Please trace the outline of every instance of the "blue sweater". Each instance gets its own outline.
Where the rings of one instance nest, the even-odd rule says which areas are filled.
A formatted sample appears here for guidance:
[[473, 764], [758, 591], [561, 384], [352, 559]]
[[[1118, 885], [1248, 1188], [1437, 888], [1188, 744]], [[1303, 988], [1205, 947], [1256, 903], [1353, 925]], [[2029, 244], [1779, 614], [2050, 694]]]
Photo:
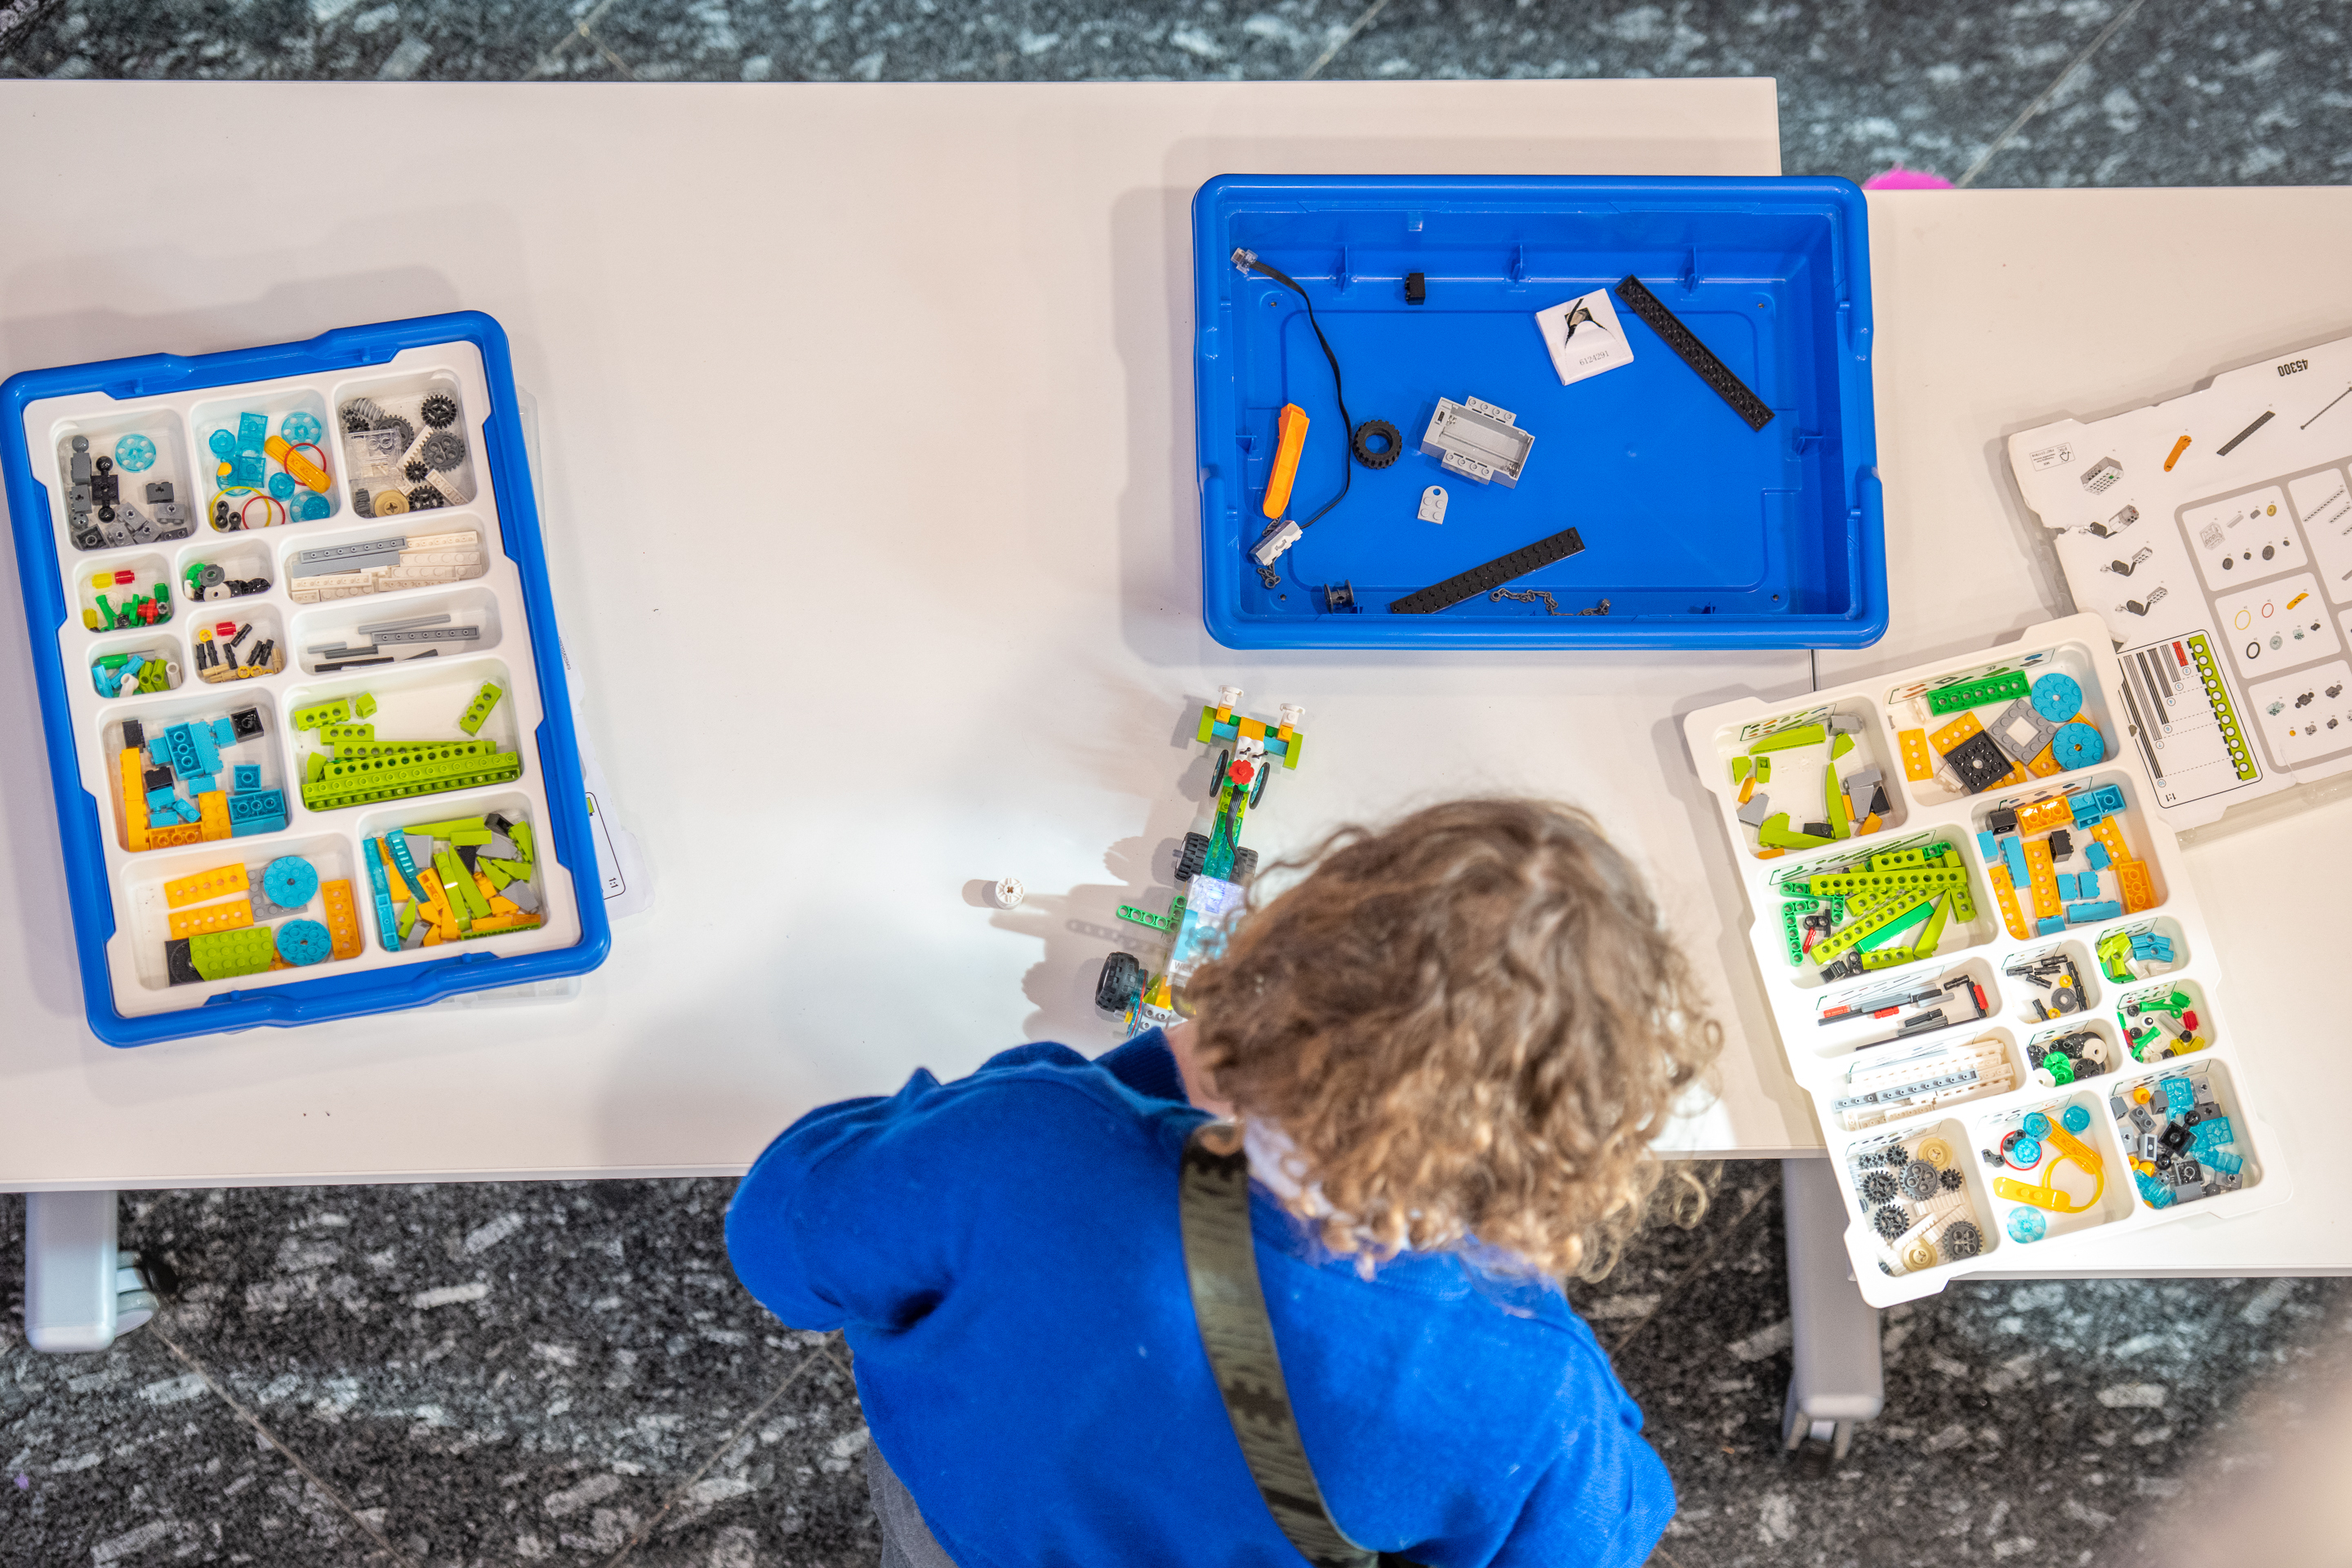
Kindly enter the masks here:
[[[789, 1326], [845, 1331], [870, 1432], [961, 1568], [1301, 1568], [1257, 1493], [1212, 1379], [1190, 1301], [1178, 1222], [1178, 1156], [1201, 1112], [1186, 1103], [1172, 1057], [1156, 1030], [1092, 1062], [1056, 1044], [1017, 1047], [947, 1085], [919, 1070], [896, 1097], [849, 1100], [809, 1113], [770, 1145], [736, 1193], [726, 1223], [731, 1261], [750, 1291]], [[1406, 1254], [1365, 1282], [1255, 1185], [1251, 1199], [1257, 1261], [1302, 1440], [1336, 1520], [1357, 1542], [1444, 1568], [1641, 1564], [1673, 1514], [1673, 1489], [1603, 1352], [1556, 1289], [1477, 1276], [1452, 1254]]]

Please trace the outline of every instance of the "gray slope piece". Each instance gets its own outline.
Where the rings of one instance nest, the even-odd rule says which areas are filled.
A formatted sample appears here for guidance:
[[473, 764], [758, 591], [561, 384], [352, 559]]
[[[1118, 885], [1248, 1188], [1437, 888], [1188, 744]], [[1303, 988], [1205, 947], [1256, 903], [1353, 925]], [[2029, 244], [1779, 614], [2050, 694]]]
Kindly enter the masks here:
[[1739, 821], [1751, 826], [1760, 827], [1770, 814], [1769, 795], [1759, 791], [1752, 795], [1748, 802], [1740, 807], [1737, 815]]
[[1858, 733], [1862, 728], [1862, 720], [1857, 716], [1832, 712], [1826, 722], [1827, 731], [1832, 734], [1843, 733]]
[[413, 834], [404, 832], [403, 836], [406, 841], [413, 862], [421, 870], [432, 865], [433, 840], [430, 836]]
[[493, 836], [489, 844], [477, 847], [477, 858], [506, 860], [520, 860], [520, 853], [512, 842], [503, 835], [493, 830]]
[[420, 918], [413, 924], [408, 935], [402, 942], [403, 951], [411, 951], [421, 949], [425, 936], [432, 930], [430, 921]]
[[1517, 426], [1515, 414], [1473, 396], [1461, 403], [1441, 397], [1419, 447], [1424, 455], [1438, 458], [1445, 469], [1482, 484], [1496, 482], [1513, 489], [1522, 473], [1532, 445], [1533, 436]]
[[526, 912], [538, 913], [540, 910], [540, 900], [525, 879], [518, 879], [509, 882], [500, 890], [500, 894]]

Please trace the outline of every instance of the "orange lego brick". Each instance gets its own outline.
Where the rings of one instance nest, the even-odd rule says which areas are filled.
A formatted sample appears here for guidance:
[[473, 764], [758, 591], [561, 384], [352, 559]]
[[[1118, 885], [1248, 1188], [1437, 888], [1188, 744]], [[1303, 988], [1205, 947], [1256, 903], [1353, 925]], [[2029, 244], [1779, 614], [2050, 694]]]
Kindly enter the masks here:
[[1757, 782], [1752, 773], [1743, 781], [1737, 798], [1739, 805], [1746, 805], [1754, 793]]
[[331, 957], [339, 960], [358, 956], [362, 950], [362, 940], [350, 883], [342, 879], [321, 882], [320, 890], [324, 908], [324, 921], [331, 937]]
[[2106, 816], [2091, 829], [2092, 837], [2107, 849], [2110, 859], [2118, 865], [2137, 859], [2131, 852], [2122, 835], [2119, 823], [2115, 816]]
[[2044, 833], [2053, 828], [2071, 826], [2073, 820], [2072, 811], [2064, 797], [2060, 796], [2020, 807], [2017, 812], [2018, 831], [2029, 835]]
[[2046, 839], [2032, 839], [2022, 845], [2028, 868], [2032, 912], [2038, 920], [2063, 916], [2063, 907], [2059, 896], [2051, 850]]
[[1925, 782], [1933, 776], [1934, 762], [1927, 746], [1926, 732], [1921, 729], [1899, 731], [1897, 739], [1905, 774], [1911, 782]]
[[517, 912], [508, 915], [499, 915], [473, 921], [470, 930], [473, 935], [535, 928], [541, 924], [540, 916]]
[[149, 817], [143, 790], [143, 754], [136, 749], [124, 749], [119, 756], [124, 823], [124, 841], [126, 848], [134, 853], [148, 848]]
[[2023, 940], [2032, 934], [2021, 907], [2005, 861], [1995, 861], [1988, 868], [1988, 876], [2005, 927], [2012, 937]]
[[146, 847], [151, 849], [174, 847], [194, 845], [204, 841], [202, 824], [175, 824], [165, 828], [150, 828], [145, 832]]
[[2150, 875], [2145, 863], [2139, 860], [2117, 858], [2112, 862], [2120, 884], [2126, 912], [2134, 913], [2154, 907], [2158, 901]]
[[167, 908], [176, 910], [194, 904], [208, 902], [249, 890], [247, 868], [241, 863], [233, 863], [166, 882], [163, 889]]
[[199, 809], [199, 832], [203, 841], [215, 842], [228, 839], [233, 836], [233, 827], [229, 818], [226, 795], [217, 788], [196, 797]]
[[169, 921], [169, 937], [174, 940], [207, 933], [244, 928], [251, 924], [250, 902], [239, 900], [171, 914]]

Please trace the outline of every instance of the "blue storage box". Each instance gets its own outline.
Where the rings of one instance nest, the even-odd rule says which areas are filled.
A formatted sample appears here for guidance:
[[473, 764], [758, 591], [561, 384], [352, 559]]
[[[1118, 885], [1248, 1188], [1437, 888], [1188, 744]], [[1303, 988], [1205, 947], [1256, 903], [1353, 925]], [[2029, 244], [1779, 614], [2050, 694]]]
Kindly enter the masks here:
[[337, 330], [306, 342], [193, 357], [163, 354], [23, 373], [0, 383], [0, 461], [27, 617], [88, 1019], [96, 1036], [117, 1047], [264, 1025], [290, 1026], [416, 1006], [450, 994], [572, 976], [602, 963], [610, 939], [506, 340], [495, 320], [470, 312]]
[[[1225, 175], [1205, 184], [1193, 201], [1196, 405], [1205, 623], [1230, 647], [1860, 647], [1883, 636], [1888, 616], [1872, 405], [1867, 230], [1863, 194], [1846, 180], [1811, 178], [1412, 178]], [[1616, 307], [1632, 362], [1567, 385], [1556, 372], [1537, 312], [1634, 276], [1772, 412], [1758, 431], [1630, 309]], [[1491, 405], [1533, 438], [1516, 486], [1465, 479], [1422, 448], [1441, 399]], [[1298, 405], [1311, 422], [1286, 517], [1302, 521], [1348, 484], [1348, 495], [1274, 563], [1271, 587], [1247, 555], [1272, 521], [1263, 511], [1284, 405]], [[1500, 584], [1435, 614], [1391, 613], [1390, 603], [1573, 527], [1582, 551]], [[1395, 426], [1402, 450], [1382, 468], [1350, 462], [1332, 375], [1297, 293], [1233, 264], [1240, 247], [1301, 285], [1339, 362], [1349, 418]], [[1447, 491], [1443, 522], [1420, 520], [1428, 487]]]

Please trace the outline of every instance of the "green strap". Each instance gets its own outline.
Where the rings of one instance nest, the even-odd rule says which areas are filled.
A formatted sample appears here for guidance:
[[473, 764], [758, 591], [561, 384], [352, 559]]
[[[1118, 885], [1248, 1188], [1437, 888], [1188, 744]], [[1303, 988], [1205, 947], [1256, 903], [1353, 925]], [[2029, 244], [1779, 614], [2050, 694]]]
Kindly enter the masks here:
[[1277, 1525], [1305, 1558], [1322, 1568], [1420, 1568], [1404, 1558], [1358, 1546], [1330, 1516], [1297, 1433], [1255, 1265], [1249, 1215], [1247, 1161], [1240, 1126], [1229, 1121], [1211, 1121], [1195, 1128], [1187, 1142], [1180, 1171], [1180, 1214], [1190, 1288], [1202, 1343], [1245, 1461]]

